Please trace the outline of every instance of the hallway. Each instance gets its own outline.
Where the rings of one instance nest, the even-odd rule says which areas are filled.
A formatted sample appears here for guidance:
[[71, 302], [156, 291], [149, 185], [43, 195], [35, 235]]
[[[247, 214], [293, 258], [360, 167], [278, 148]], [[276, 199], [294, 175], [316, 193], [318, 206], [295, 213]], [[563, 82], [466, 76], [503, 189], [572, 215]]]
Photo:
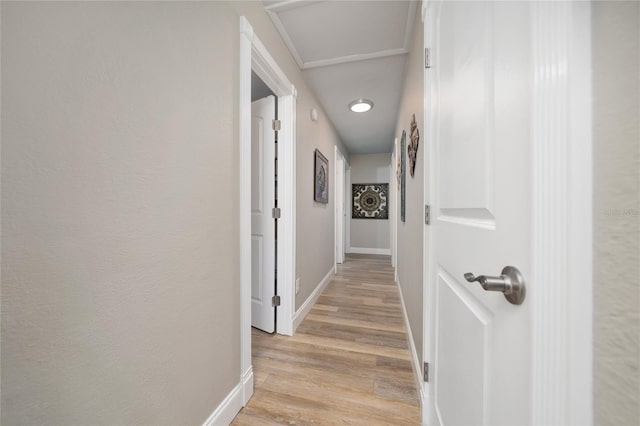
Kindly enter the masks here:
[[393, 271], [388, 256], [348, 255], [344, 264], [339, 265], [337, 274], [320, 297], [293, 337], [267, 334], [254, 329], [252, 335], [255, 392], [249, 403], [234, 420], [233, 425], [279, 424], [312, 425], [346, 424], [371, 425], [419, 425], [420, 412], [398, 289], [393, 280]]

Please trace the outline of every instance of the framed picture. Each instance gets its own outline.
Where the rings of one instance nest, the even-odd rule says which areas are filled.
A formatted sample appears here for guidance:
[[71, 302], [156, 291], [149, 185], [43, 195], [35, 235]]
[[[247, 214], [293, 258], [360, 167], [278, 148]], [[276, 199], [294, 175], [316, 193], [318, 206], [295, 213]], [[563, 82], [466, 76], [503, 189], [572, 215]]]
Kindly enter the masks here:
[[357, 219], [389, 219], [388, 206], [388, 195], [389, 183], [381, 184], [352, 184], [352, 218]]
[[324, 155], [317, 149], [315, 151], [314, 174], [314, 200], [321, 203], [328, 203], [328, 187], [329, 189], [328, 180], [329, 172], [328, 165], [328, 161]]

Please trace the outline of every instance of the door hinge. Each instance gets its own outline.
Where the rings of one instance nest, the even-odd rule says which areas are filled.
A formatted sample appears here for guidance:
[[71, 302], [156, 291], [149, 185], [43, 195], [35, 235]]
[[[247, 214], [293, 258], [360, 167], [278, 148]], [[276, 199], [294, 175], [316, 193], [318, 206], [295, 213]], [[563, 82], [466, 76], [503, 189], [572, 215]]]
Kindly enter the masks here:
[[280, 296], [278, 295], [274, 295], [272, 298], [272, 307], [275, 307], [280, 306], [281, 302], [280, 300]]
[[429, 382], [429, 363], [425, 362], [424, 365], [424, 380], [425, 382]]
[[281, 121], [276, 119], [272, 120], [272, 129], [275, 131], [280, 131], [281, 127]]
[[426, 225], [430, 225], [430, 207], [429, 205], [425, 205], [425, 223]]
[[272, 208], [272, 218], [275, 219], [279, 219], [281, 216], [281, 212], [280, 208], [276, 207], [274, 208]]
[[430, 48], [425, 48], [425, 68], [427, 69], [431, 68], [431, 55]]

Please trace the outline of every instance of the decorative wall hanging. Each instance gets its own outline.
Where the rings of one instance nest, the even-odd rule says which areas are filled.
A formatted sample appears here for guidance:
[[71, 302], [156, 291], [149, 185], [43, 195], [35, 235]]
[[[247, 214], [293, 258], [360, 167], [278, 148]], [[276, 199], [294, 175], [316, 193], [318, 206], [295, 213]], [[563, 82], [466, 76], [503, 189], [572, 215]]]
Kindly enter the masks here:
[[396, 168], [396, 169], [397, 190], [400, 191], [401, 187], [401, 163], [402, 151], [398, 151], [400, 150], [395, 146], [394, 145], [394, 149], [396, 153], [396, 163], [397, 161]]
[[386, 183], [382, 184], [352, 184], [352, 196], [353, 200], [352, 207], [352, 218], [357, 219], [388, 219], [388, 194], [389, 184]]
[[415, 166], [416, 162], [419, 143], [419, 132], [415, 118], [415, 114], [412, 114], [410, 129], [410, 138], [411, 142], [408, 144], [409, 168], [412, 179], [414, 176]]
[[314, 200], [323, 203], [328, 203], [328, 175], [329, 171], [328, 166], [328, 161], [320, 151], [316, 148], [315, 152], [314, 173]]
[[405, 204], [406, 170], [405, 150], [406, 138], [406, 133], [403, 129], [401, 140], [401, 148], [400, 152], [401, 162], [401, 204], [400, 202], [401, 208], [401, 221], [405, 223]]

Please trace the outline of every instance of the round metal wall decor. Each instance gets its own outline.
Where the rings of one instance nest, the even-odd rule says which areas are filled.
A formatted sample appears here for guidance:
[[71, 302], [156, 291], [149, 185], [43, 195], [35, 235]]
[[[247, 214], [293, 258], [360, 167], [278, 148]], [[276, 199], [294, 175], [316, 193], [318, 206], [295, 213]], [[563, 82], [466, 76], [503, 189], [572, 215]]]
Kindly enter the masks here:
[[388, 184], [352, 184], [353, 203], [352, 212], [352, 218], [363, 219], [388, 219]]
[[375, 212], [379, 208], [382, 203], [381, 199], [380, 194], [371, 189], [368, 189], [360, 195], [360, 207], [364, 209], [366, 212], [371, 213]]

